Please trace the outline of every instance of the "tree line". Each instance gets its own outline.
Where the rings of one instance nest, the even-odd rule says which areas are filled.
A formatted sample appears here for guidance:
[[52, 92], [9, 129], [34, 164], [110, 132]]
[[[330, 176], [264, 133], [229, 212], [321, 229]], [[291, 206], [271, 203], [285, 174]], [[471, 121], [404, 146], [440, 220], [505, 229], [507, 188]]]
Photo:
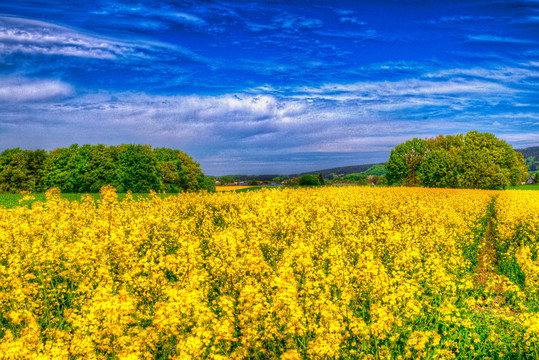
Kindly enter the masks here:
[[521, 184], [520, 182], [527, 179], [527, 169], [522, 154], [516, 151], [503, 140], [498, 139], [492, 134], [472, 131], [465, 134], [439, 136], [429, 139], [423, 139], [415, 138], [398, 145], [391, 151], [389, 160], [386, 164], [387, 174], [387, 180], [390, 185], [418, 186], [452, 188], [498, 189]]
[[188, 155], [180, 150], [167, 148], [153, 148], [148, 145], [123, 144], [118, 146], [96, 145], [81, 145], [75, 144], [68, 147], [62, 147], [51, 151], [41, 150], [23, 150], [19, 148], [7, 149], [0, 154], [0, 193], [17, 193], [22, 191], [43, 192], [50, 188], [58, 187], [64, 193], [96, 193], [103, 185], [111, 185], [121, 192], [131, 191], [137, 193], [145, 193], [151, 190], [155, 191], [178, 192], [186, 190], [215, 190], [214, 180], [205, 176], [195, 161]]

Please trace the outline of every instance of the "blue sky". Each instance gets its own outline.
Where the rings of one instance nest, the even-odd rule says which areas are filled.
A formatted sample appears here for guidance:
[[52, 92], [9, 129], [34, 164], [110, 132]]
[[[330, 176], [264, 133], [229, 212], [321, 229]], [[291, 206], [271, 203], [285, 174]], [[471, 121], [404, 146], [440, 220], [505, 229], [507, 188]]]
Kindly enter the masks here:
[[181, 149], [191, 155], [208, 175], [238, 174], [289, 173], [333, 167], [386, 161], [392, 147], [408, 139], [477, 130], [491, 132], [518, 148], [539, 145], [539, 1], [252, 1], [87, 1], [0, 1], [0, 150], [11, 147], [52, 149], [74, 143], [106, 144], [137, 143]]

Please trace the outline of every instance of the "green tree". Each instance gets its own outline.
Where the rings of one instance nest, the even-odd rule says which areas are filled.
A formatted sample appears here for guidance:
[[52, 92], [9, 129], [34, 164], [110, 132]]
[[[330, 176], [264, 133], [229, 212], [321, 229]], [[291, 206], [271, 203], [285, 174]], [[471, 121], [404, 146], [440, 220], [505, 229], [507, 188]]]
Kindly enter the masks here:
[[90, 150], [87, 155], [86, 159], [80, 168], [80, 178], [79, 191], [86, 192], [97, 193], [104, 185], [110, 185], [117, 189], [121, 188], [121, 184], [119, 180], [119, 147], [115, 146], [108, 146], [101, 144], [90, 146]]
[[186, 190], [196, 190], [200, 189], [204, 190], [213, 191], [215, 190], [215, 183], [213, 179], [206, 177], [200, 168], [199, 169], [200, 164], [194, 161], [190, 156], [183, 152], [177, 149], [177, 154], [178, 158], [181, 162], [181, 166], [182, 170], [185, 174], [185, 184], [183, 188]]
[[391, 150], [389, 161], [385, 164], [387, 171], [386, 177], [389, 185], [402, 185], [415, 186], [421, 183], [420, 170], [420, 166], [426, 151], [426, 141], [418, 138], [411, 139], [402, 144], [397, 145], [394, 150]]
[[180, 150], [165, 148], [155, 148], [154, 152], [158, 161], [160, 166], [162, 185], [162, 189], [168, 192], [178, 192], [186, 190], [200, 190], [215, 191], [215, 183], [214, 179], [205, 176], [199, 166], [199, 163], [195, 162], [190, 156]]
[[43, 181], [46, 188], [58, 187], [64, 193], [70, 193], [75, 192], [78, 188], [78, 171], [77, 156], [79, 147], [78, 144], [74, 144], [67, 148], [59, 148], [51, 151], [48, 156], [45, 165], [44, 177]]
[[58, 186], [62, 192], [98, 192], [104, 185], [111, 185], [121, 191], [147, 192], [151, 190], [164, 190], [173, 192], [204, 189], [210, 191], [216, 190], [213, 178], [206, 177], [195, 161], [182, 151], [165, 148], [157, 148], [153, 151], [150, 146], [124, 144], [120, 146], [92, 145], [86, 144], [82, 146], [74, 144], [66, 148], [58, 148], [48, 153], [44, 150], [35, 150], [7, 149], [0, 154], [0, 192], [41, 191]]
[[179, 150], [175, 150], [167, 148], [155, 148], [154, 152], [159, 162], [162, 180], [162, 189], [167, 192], [179, 192], [187, 188], [187, 176], [185, 167], [182, 167], [182, 162], [178, 156]]
[[421, 167], [421, 178], [423, 185], [431, 187], [444, 187], [455, 188], [459, 187], [459, 174], [461, 170], [457, 168], [457, 160], [460, 149], [464, 146], [464, 138], [461, 133], [455, 136], [449, 135], [446, 136], [440, 135], [435, 138], [426, 140], [426, 152]]
[[459, 187], [466, 188], [491, 189], [505, 188], [510, 185], [517, 186], [526, 174], [527, 167], [524, 163], [522, 154], [515, 152], [513, 148], [503, 140], [497, 139], [493, 134], [487, 133], [480, 133], [476, 131], [470, 131], [464, 137], [464, 145], [458, 153], [457, 164], [459, 183]]
[[28, 150], [22, 150], [18, 147], [13, 149], [8, 149], [0, 154], [0, 191], [5, 192], [17, 193], [21, 191], [35, 191], [35, 180], [33, 176], [32, 162], [33, 152]]
[[161, 189], [161, 180], [159, 163], [150, 146], [145, 145], [124, 144], [120, 146], [119, 161], [119, 182], [121, 186], [121, 191], [131, 191], [137, 193], [146, 193], [152, 190], [157, 191]]
[[421, 141], [417, 138], [399, 145], [391, 152], [390, 159], [386, 166], [388, 170], [387, 179], [389, 184], [411, 185], [422, 184], [429, 187], [473, 188], [484, 189], [497, 189], [504, 188], [510, 185], [518, 185], [525, 175], [527, 168], [521, 153], [515, 152], [511, 146], [504, 141], [496, 138], [493, 134], [471, 131], [465, 135], [445, 136], [441, 135], [435, 138]]
[[320, 185], [320, 183], [318, 177], [314, 175], [308, 174], [309, 175], [304, 175], [300, 177], [299, 181], [299, 185], [302, 186], [313, 186]]
[[223, 176], [219, 178], [219, 180], [221, 183], [221, 185], [224, 185], [228, 183], [232, 183], [236, 181], [235, 180], [232, 176]]
[[44, 182], [45, 170], [45, 166], [48, 156], [47, 150], [39, 149], [34, 151], [28, 150], [27, 151], [29, 157], [28, 159], [27, 168], [30, 174], [32, 181], [32, 192], [43, 192], [46, 190]]
[[321, 173], [320, 173], [318, 177], [319, 183], [320, 185], [324, 185], [325, 187], [326, 183]]
[[213, 192], [215, 191], [215, 181], [213, 178], [206, 176], [202, 175], [202, 178], [199, 178], [199, 188], [202, 190]]

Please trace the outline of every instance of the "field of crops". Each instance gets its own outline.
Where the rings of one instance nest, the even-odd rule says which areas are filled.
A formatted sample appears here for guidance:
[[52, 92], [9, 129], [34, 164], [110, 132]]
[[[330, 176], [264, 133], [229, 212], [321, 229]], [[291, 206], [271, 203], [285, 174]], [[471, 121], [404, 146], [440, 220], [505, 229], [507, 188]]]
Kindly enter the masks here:
[[306, 189], [266, 189], [241, 193], [184, 193], [164, 198], [156, 196], [134, 200], [127, 196], [119, 202], [115, 191], [104, 190], [98, 203], [90, 196], [71, 202], [50, 191], [47, 200], [0, 211], [0, 357], [8, 359], [34, 358], [143, 359], [398, 359], [412, 358], [433, 359], [539, 359], [539, 192], [455, 190], [402, 188], [325, 187]]

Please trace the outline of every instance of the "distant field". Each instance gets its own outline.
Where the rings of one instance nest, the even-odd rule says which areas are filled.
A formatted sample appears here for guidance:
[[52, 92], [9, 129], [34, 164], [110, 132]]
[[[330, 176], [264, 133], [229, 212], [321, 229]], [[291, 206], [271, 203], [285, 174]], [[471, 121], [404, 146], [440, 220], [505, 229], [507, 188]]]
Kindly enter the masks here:
[[[31, 200], [27, 200], [20, 202], [18, 201], [22, 200], [24, 195], [20, 194], [5, 194], [0, 193], [0, 207], [12, 208], [21, 205], [30, 205], [36, 201], [45, 202], [46, 198], [45, 193], [30, 194], [36, 199]], [[262, 188], [261, 186], [217, 186], [215, 190], [219, 192], [226, 191], [244, 192], [247, 191], [258, 190]], [[59, 196], [70, 201], [81, 201], [81, 199], [84, 194], [78, 193], [66, 193]], [[149, 193], [138, 193], [133, 195], [134, 200], [145, 198], [149, 196]], [[168, 193], [166, 194], [157, 194], [156, 196], [162, 197], [174, 196], [178, 194], [174, 193]], [[91, 193], [90, 195], [97, 201], [100, 197], [99, 193]], [[125, 193], [118, 193], [118, 199], [120, 200], [124, 199], [126, 195]], [[282, 188], [284, 187], [270, 186], [264, 186], [264, 188]]]
[[223, 191], [233, 191], [246, 189], [256, 187], [260, 188], [257, 186], [216, 186], [216, 191], [220, 192]]
[[[19, 202], [24, 196], [20, 194], [0, 194], [0, 207], [4, 206], [7, 208], [12, 208], [19, 205], [29, 205], [37, 201], [45, 202], [47, 196], [43, 193], [33, 194], [31, 195], [36, 199], [32, 200], [27, 200], [20, 203]], [[219, 192], [226, 191], [242, 192], [258, 190], [265, 188], [278, 188], [283, 189], [285, 187], [279, 186], [217, 186], [215, 190]], [[539, 190], [539, 184], [532, 185], [526, 185], [507, 187], [508, 190]], [[76, 193], [67, 193], [65, 194], [61, 194], [61, 197], [70, 201], [80, 201], [84, 194]], [[150, 195], [147, 193], [138, 193], [133, 195], [134, 199], [146, 198]], [[95, 200], [98, 200], [100, 196], [97, 192], [90, 194]], [[164, 197], [178, 194], [172, 193], [168, 194], [157, 194], [157, 196]], [[119, 200], [125, 198], [126, 193], [119, 193], [118, 196]], [[299, 186], [294, 186], [292, 187], [286, 187], [287, 188], [299, 188]]]
[[[22, 200], [24, 195], [18, 194], [0, 194], [0, 207], [4, 206], [7, 208], [12, 208], [16, 206], [23, 205], [30, 205], [36, 201], [45, 202], [47, 196], [43, 193], [32, 194], [30, 195], [36, 199], [31, 200], [27, 200], [20, 202], [18, 201]], [[81, 201], [81, 199], [84, 194], [78, 193], [67, 193], [65, 194], [60, 194], [61, 198], [66, 199], [70, 201]], [[147, 193], [138, 193], [133, 195], [134, 200], [145, 198], [150, 195]], [[96, 201], [100, 198], [100, 194], [96, 193], [88, 194], [93, 197]], [[178, 195], [174, 193], [168, 194], [158, 194], [155, 196], [163, 197], [167, 197], [173, 195]], [[126, 193], [119, 193], [118, 196], [119, 200], [125, 199]]]
[[509, 190], [539, 190], [539, 184], [532, 184], [534, 185], [530, 185], [512, 186], [506, 188]]

